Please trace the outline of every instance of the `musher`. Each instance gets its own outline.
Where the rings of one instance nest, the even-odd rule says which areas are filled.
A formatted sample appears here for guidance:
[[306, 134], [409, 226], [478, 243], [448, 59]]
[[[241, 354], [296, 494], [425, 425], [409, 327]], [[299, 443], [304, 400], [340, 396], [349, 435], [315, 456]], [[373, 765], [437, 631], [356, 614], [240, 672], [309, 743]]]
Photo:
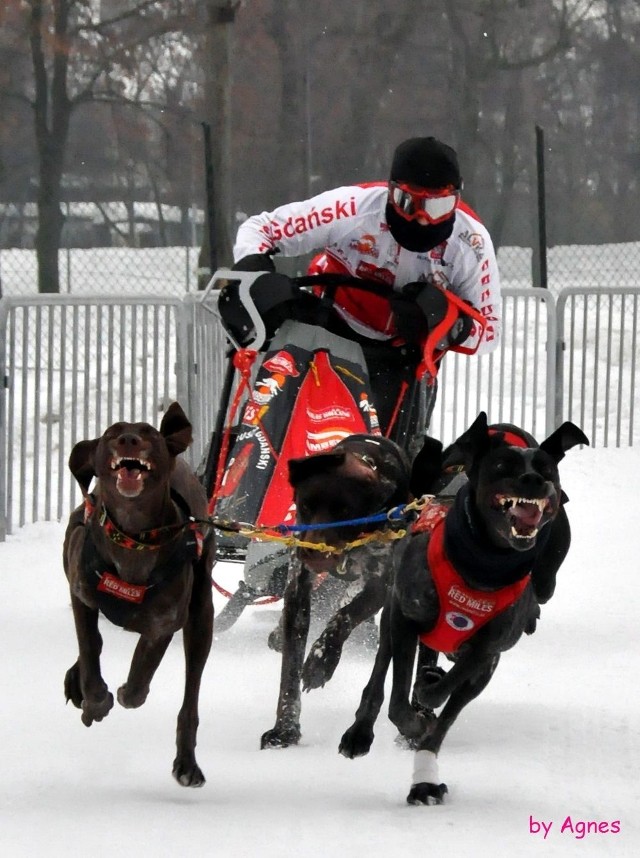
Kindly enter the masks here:
[[[321, 249], [309, 267], [308, 274], [342, 274], [381, 284], [381, 295], [348, 287], [331, 287], [331, 297], [336, 313], [330, 327], [334, 333], [359, 342], [363, 349], [382, 433], [387, 435], [387, 428], [404, 390], [412, 389], [426, 334], [446, 311], [446, 291], [458, 296], [482, 313], [486, 326], [477, 354], [486, 354], [497, 347], [500, 335], [501, 307], [499, 276], [493, 243], [487, 230], [473, 210], [461, 200], [462, 180], [455, 150], [432, 136], [408, 139], [395, 149], [388, 182], [376, 182], [337, 188], [300, 202], [290, 203], [248, 218], [239, 228], [233, 252], [235, 271], [275, 271], [274, 255], [299, 256]], [[439, 346], [444, 349], [470, 343], [478, 336], [469, 317], [460, 317]], [[436, 400], [434, 384], [420, 426], [405, 425], [390, 434], [404, 447], [406, 437], [426, 430]]]

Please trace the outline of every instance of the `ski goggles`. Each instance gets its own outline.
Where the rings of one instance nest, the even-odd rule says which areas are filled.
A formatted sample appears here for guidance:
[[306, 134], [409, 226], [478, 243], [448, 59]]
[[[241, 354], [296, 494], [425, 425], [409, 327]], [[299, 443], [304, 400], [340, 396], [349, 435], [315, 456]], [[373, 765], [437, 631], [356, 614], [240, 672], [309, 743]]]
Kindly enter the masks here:
[[407, 220], [426, 219], [429, 223], [436, 224], [449, 218], [454, 212], [460, 196], [460, 191], [451, 185], [441, 190], [418, 190], [402, 183], [390, 181], [389, 186], [389, 201], [399, 215]]

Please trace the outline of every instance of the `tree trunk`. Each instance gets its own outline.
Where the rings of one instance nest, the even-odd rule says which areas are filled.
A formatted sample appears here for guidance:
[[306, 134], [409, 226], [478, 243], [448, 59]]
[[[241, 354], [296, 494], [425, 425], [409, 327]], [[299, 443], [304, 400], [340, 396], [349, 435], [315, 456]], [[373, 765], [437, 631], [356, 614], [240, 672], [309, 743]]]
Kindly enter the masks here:
[[42, 182], [38, 192], [38, 226], [35, 238], [35, 245], [38, 270], [38, 292], [43, 293], [60, 293], [59, 263], [59, 250], [64, 218], [60, 207], [59, 188], [50, 195]]
[[[199, 259], [198, 288], [203, 289], [209, 280], [211, 267], [215, 268], [232, 263], [232, 246], [230, 236], [230, 196], [228, 182], [230, 171], [230, 61], [232, 26], [239, 0], [210, 0], [207, 12], [206, 36], [204, 42], [205, 94], [207, 121], [211, 129], [211, 173], [209, 180], [212, 192], [212, 209], [207, 204], [207, 220], [212, 219], [213, 224], [208, 223]], [[213, 235], [214, 248], [210, 248], [209, 235]]]
[[35, 240], [36, 253], [38, 264], [38, 291], [48, 293], [60, 291], [58, 255], [64, 218], [61, 209], [61, 190], [64, 156], [68, 136], [71, 107], [67, 94], [68, 49], [66, 43], [68, 28], [69, 0], [61, 0], [56, 6], [54, 14], [56, 40], [50, 79], [44, 52], [43, 23], [44, 13], [42, 0], [34, 0], [31, 10], [30, 29], [30, 45], [34, 72], [35, 92], [33, 107], [38, 158], [39, 182], [37, 198], [38, 210], [38, 227]]

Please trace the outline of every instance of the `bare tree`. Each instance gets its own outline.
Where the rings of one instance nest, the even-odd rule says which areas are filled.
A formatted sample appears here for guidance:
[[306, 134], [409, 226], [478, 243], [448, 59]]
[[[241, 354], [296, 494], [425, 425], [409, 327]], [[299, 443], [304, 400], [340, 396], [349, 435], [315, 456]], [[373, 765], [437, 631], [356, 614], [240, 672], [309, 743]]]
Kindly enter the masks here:
[[88, 3], [84, 0], [6, 0], [5, 16], [11, 32], [5, 32], [4, 40], [18, 54], [26, 38], [31, 60], [31, 75], [10, 83], [9, 91], [12, 96], [28, 103], [33, 112], [38, 168], [37, 204], [38, 208], [38, 228], [35, 241], [38, 263], [38, 287], [41, 292], [59, 292], [58, 254], [64, 220], [61, 207], [66, 154], [72, 115], [82, 106], [92, 102], [129, 103], [143, 109], [158, 107], [128, 91], [127, 73], [138, 46], [181, 29], [191, 13], [194, 0], [140, 0], [136, 2]]
[[242, 5], [242, 0], [206, 0], [204, 27], [201, 54], [204, 71], [204, 98], [205, 130], [205, 142], [208, 165], [207, 178], [207, 227], [200, 253], [198, 286], [203, 289], [213, 269], [222, 264], [230, 264], [231, 258], [229, 175], [231, 171], [230, 132], [230, 102], [231, 96], [230, 65], [232, 30], [238, 8]]

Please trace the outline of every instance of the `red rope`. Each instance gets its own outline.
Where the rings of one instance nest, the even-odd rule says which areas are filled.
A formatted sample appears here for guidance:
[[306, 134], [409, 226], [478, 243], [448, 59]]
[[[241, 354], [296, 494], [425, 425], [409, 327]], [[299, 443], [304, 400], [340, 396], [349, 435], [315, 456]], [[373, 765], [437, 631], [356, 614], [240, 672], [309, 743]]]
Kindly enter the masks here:
[[[277, 596], [266, 596], [254, 601], [250, 604], [257, 606], [272, 603], [280, 600], [283, 597]], [[220, 594], [229, 599], [234, 595], [224, 588], [215, 581], [215, 579], [212, 579], [212, 585]]]
[[389, 438], [398, 416], [400, 409], [408, 388], [408, 383], [404, 380], [401, 385], [397, 400], [389, 423], [385, 433], [385, 437]]
[[214, 511], [216, 499], [223, 479], [230, 443], [231, 430], [240, 401], [246, 389], [251, 394], [250, 378], [252, 366], [258, 354], [255, 350], [247, 349], [240, 349], [233, 355], [233, 364], [240, 374], [240, 381], [230, 407], [228, 419], [224, 431], [217, 466], [214, 489], [209, 500], [208, 512], [211, 516]]

